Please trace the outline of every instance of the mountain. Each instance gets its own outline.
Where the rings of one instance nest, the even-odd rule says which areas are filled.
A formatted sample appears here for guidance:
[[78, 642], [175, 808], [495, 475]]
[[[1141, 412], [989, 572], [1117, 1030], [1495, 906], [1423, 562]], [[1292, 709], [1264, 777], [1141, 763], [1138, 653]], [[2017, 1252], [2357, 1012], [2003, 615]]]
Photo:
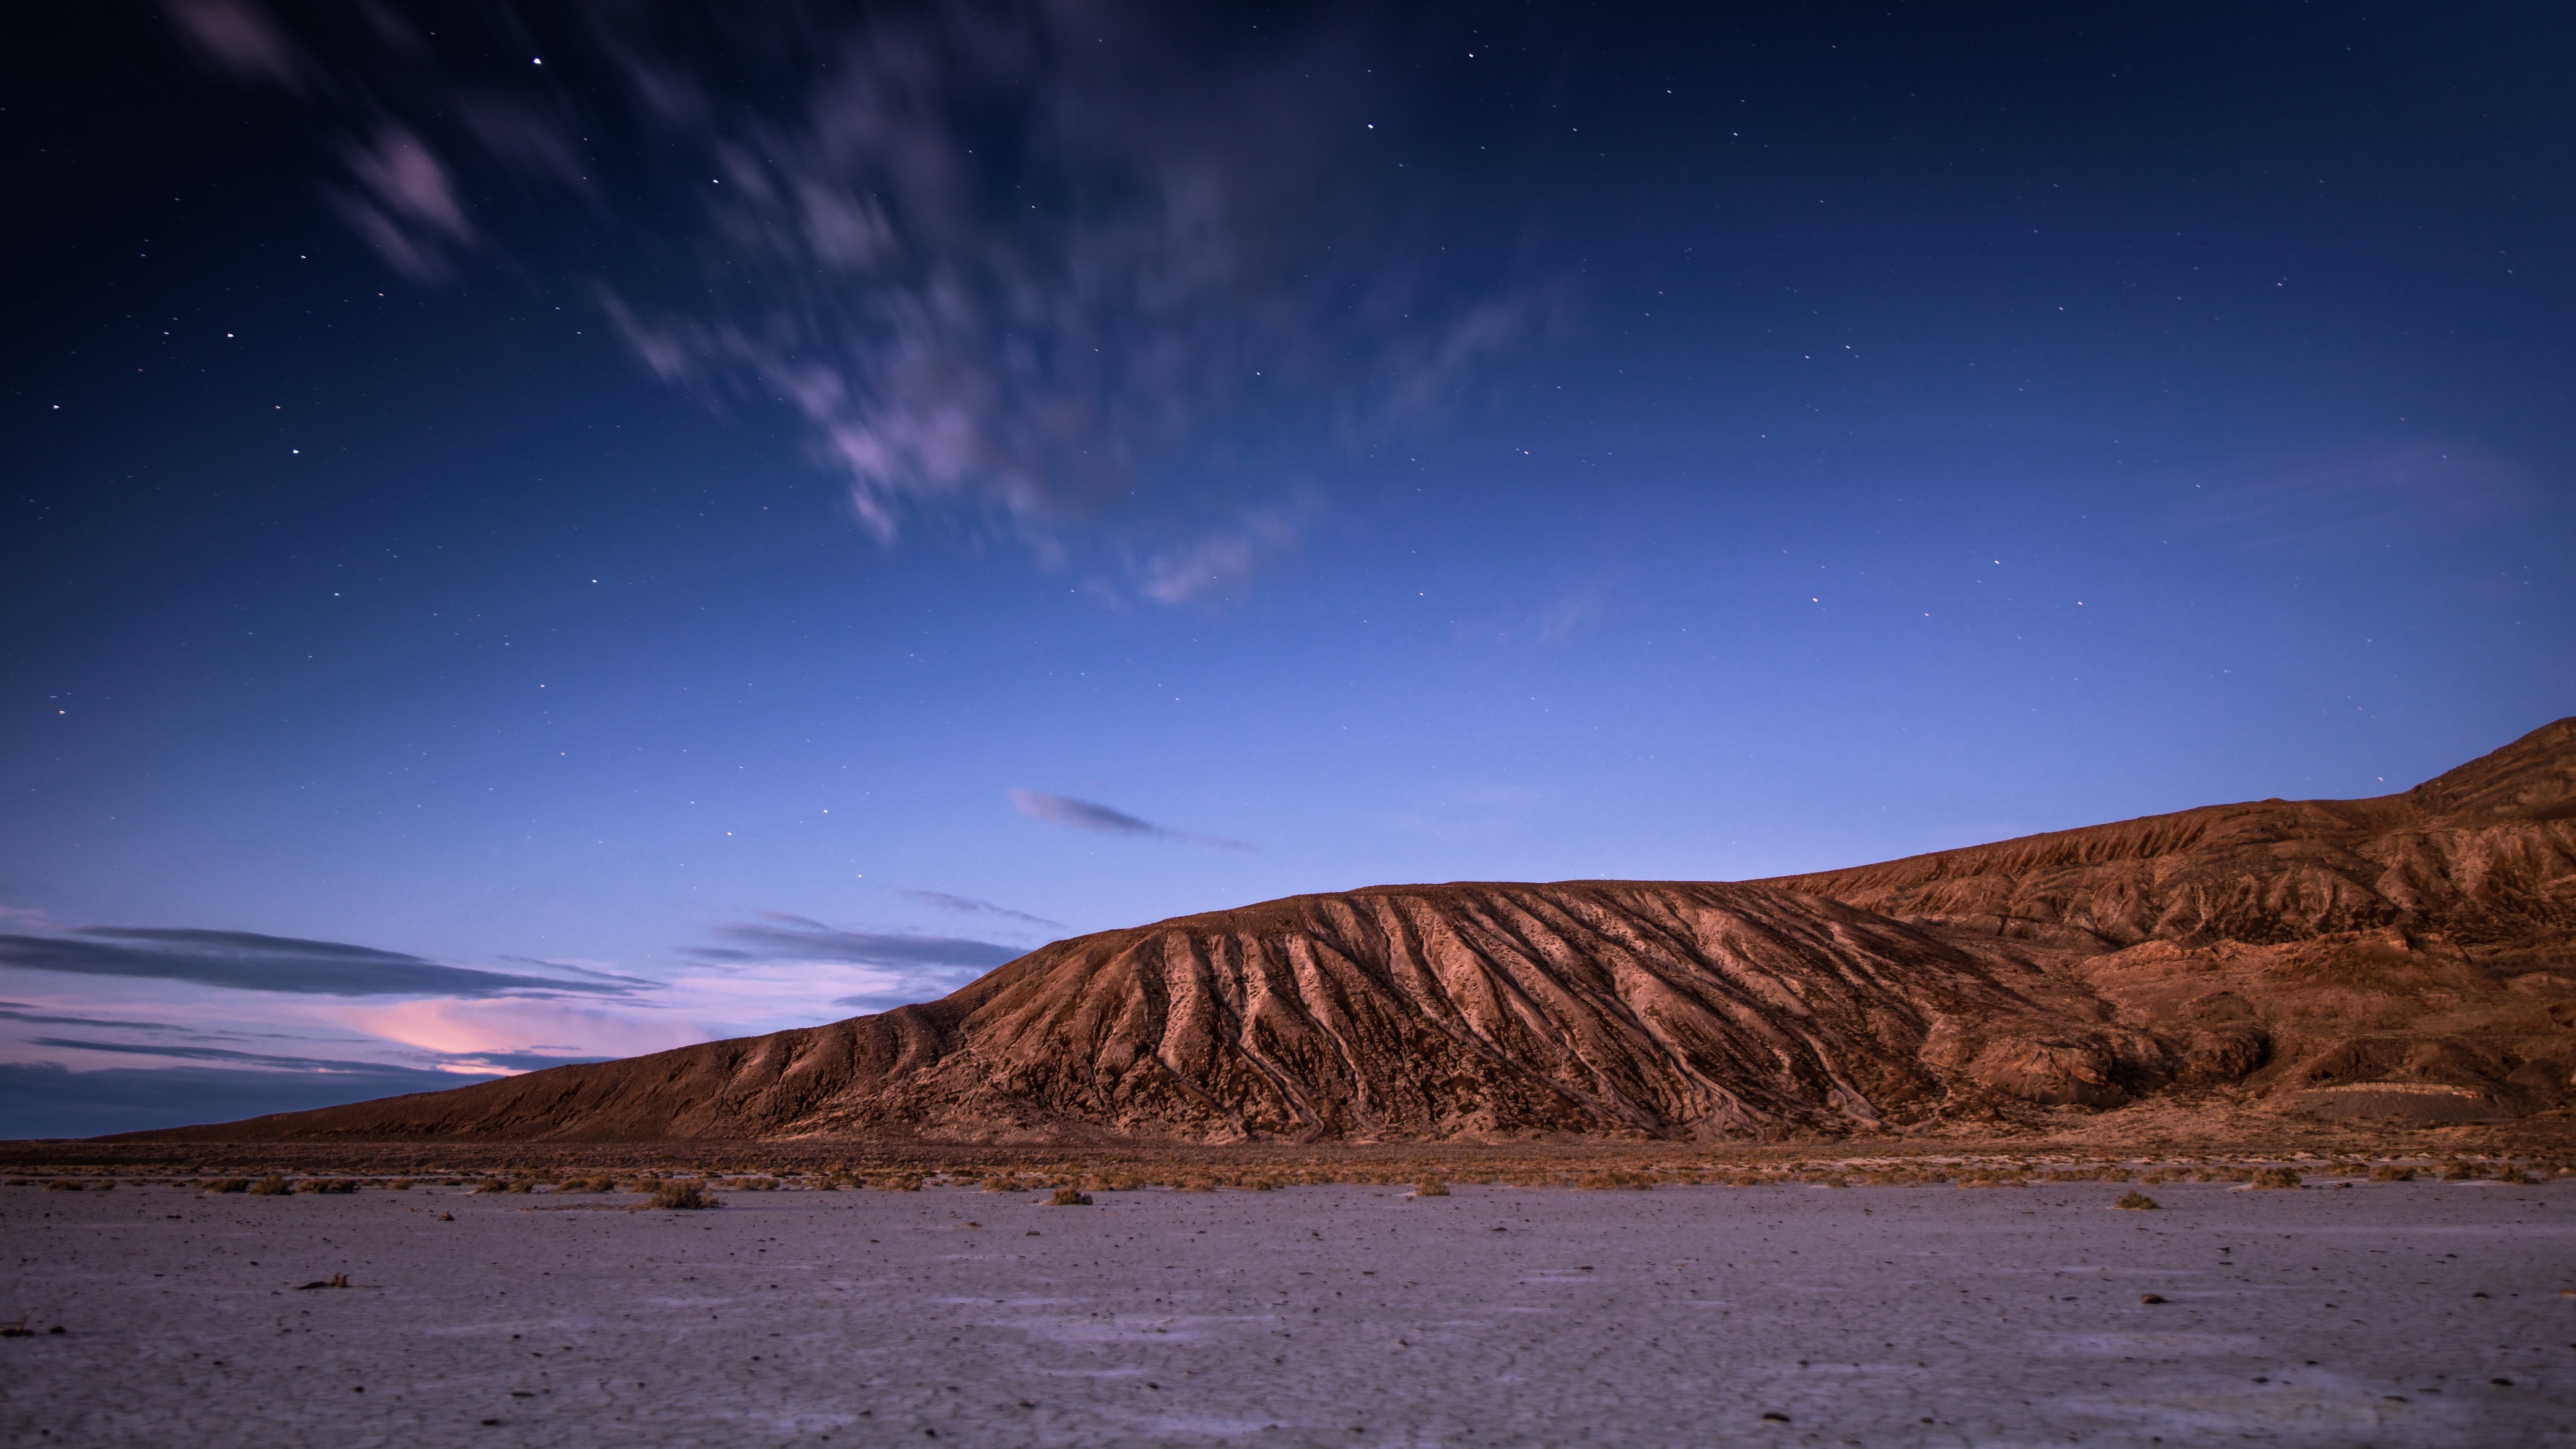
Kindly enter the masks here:
[[317, 1111], [136, 1136], [197, 1141], [846, 1139], [998, 1142], [1491, 1141], [1561, 1136], [1734, 1140], [1901, 1131], [2158, 1105], [2403, 1120], [2496, 1119], [2561, 1107], [2576, 1075], [2576, 720], [2564, 720], [2410, 791], [2377, 799], [2224, 805], [1832, 872], [1747, 884], [1607, 882], [1399, 886], [1291, 898], [1061, 941], [1019, 958], [942, 1000], [832, 1024]]
[[2576, 1101], [2576, 719], [2562, 720], [2403, 793], [2354, 801], [2267, 801], [2211, 807], [1764, 883], [1888, 915], [1953, 943], [1985, 941], [2092, 992], [2117, 1021], [2163, 1036], [2234, 1029], [2249, 1063], [2231, 1097], [2324, 1117], [2470, 1121], [2522, 1115]]
[[1906, 919], [2110, 950], [2147, 941], [2276, 943], [2377, 928], [2491, 947], [2564, 943], [2576, 926], [2576, 718], [2551, 724], [2497, 751], [2400, 794], [2350, 801], [2267, 801], [2209, 807], [1762, 883]]

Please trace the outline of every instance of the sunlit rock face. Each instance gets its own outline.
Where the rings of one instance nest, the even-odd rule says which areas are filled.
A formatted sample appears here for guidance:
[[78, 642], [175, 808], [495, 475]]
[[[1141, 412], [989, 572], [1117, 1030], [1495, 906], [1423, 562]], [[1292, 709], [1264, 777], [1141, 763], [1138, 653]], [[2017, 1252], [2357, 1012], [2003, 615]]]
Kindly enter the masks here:
[[2337, 1119], [2472, 1120], [2554, 1109], [2576, 1092], [2576, 721], [2562, 721], [2413, 790], [2372, 800], [2223, 806], [1758, 884], [1611, 882], [1397, 886], [1291, 898], [1062, 941], [1023, 956], [942, 1000], [818, 1027], [179, 1134], [207, 1138], [634, 1140], [827, 1137], [998, 1142], [1489, 1141], [1566, 1136], [1720, 1141], [1910, 1131], [2143, 1107], [2224, 1114], [2247, 1106]]

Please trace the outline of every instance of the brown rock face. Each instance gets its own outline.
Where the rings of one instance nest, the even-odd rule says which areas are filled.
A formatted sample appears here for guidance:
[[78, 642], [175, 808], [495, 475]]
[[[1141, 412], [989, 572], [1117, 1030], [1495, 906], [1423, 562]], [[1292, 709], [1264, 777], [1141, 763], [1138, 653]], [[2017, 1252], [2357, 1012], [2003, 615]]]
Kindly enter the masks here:
[[2576, 1101], [2576, 720], [2563, 720], [2404, 793], [2357, 801], [2262, 802], [2212, 807], [1765, 883], [1891, 915], [1953, 942], [1985, 941], [2088, 988], [2121, 1021], [2175, 1043], [2183, 1056], [2178, 1085], [2237, 1082], [2241, 1093], [2276, 1108], [2329, 1116], [2463, 1121], [2511, 1116]]
[[[678, 1137], [923, 1136], [970, 1140], [1480, 1139], [1548, 1134], [1755, 1137], [1788, 1127], [1842, 1129], [1925, 1117], [1980, 1071], [2072, 1100], [2119, 1100], [2121, 1074], [2159, 1059], [2155, 1043], [2052, 1005], [2065, 991], [2026, 963], [1980, 956], [1901, 924], [1823, 900], [1745, 885], [1603, 883], [1402, 887], [1303, 897], [1063, 941], [1006, 965], [945, 1000], [827, 1026], [214, 1129], [224, 1135], [622, 1139]], [[1996, 1023], [2051, 1039], [2028, 1064], [1984, 1061]]]
[[2507, 747], [2401, 794], [2354, 801], [2268, 801], [2210, 807], [1768, 882], [1905, 919], [2068, 945], [2115, 949], [2157, 939], [2184, 944], [2298, 942], [2329, 933], [2396, 927], [2479, 944], [2563, 939], [2576, 930], [2576, 718], [2548, 725]]
[[148, 1136], [234, 1141], [295, 1138], [609, 1141], [829, 1137], [979, 1141], [1493, 1140], [1562, 1135], [1715, 1139], [1898, 1128], [2031, 1106], [2112, 1109], [2149, 1097], [2268, 1105], [2330, 1117], [2482, 1118], [2559, 1105], [2576, 1063], [2576, 728], [2571, 719], [2405, 793], [2372, 800], [2230, 805], [1757, 884], [1591, 882], [1386, 887], [1278, 901], [1056, 942], [941, 1000], [850, 1021], [338, 1108]]

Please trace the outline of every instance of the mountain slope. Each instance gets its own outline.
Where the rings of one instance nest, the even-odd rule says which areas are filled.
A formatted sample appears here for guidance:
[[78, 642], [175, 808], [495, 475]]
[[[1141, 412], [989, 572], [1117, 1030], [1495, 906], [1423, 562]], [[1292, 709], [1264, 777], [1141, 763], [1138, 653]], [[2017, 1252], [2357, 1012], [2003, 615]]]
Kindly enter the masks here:
[[2164, 1036], [2232, 1034], [2244, 1072], [2232, 1095], [2279, 1111], [2404, 1120], [2489, 1119], [2546, 1110], [2576, 1100], [2576, 720], [2562, 720], [2403, 793], [2356, 801], [2267, 801], [2205, 808], [1764, 883], [1891, 915], [1945, 939], [2006, 949], [2092, 992], [2118, 1022]]
[[2046, 1108], [2110, 1109], [2137, 1102], [2411, 1120], [2493, 1119], [2558, 1108], [2576, 1096], [2576, 720], [2561, 721], [2401, 795], [2221, 806], [1748, 885], [1596, 882], [1386, 887], [1292, 898], [1055, 942], [940, 1000], [832, 1024], [338, 1108], [141, 1136], [216, 1141], [341, 1139], [616, 1141], [827, 1138], [986, 1141], [1496, 1140], [1545, 1135], [1718, 1139], [1917, 1128]]
[[2067, 944], [2119, 948], [2149, 940], [2283, 942], [2360, 929], [2399, 927], [2471, 943], [2540, 942], [2576, 933], [2576, 718], [2555, 722], [2491, 754], [2400, 794], [2353, 801], [2267, 801], [2208, 807], [1833, 871], [1761, 881], [1905, 919]]
[[916, 1135], [968, 1140], [1482, 1139], [1545, 1134], [1725, 1137], [1901, 1123], [2002, 1095], [2108, 1103], [2173, 1070], [2172, 1051], [2144, 1034], [2105, 1028], [2046, 973], [1823, 900], [1740, 885], [1599, 883], [1384, 888], [1289, 899], [1058, 942], [1007, 965], [941, 1001], [826, 1026], [191, 1132], [237, 1140], [268, 1137], [619, 1139]]

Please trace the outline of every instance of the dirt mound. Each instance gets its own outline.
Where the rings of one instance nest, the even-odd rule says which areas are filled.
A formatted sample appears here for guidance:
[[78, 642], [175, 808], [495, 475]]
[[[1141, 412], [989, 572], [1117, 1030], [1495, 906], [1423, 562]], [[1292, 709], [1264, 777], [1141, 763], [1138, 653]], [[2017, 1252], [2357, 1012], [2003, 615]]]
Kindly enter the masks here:
[[2157, 1113], [2259, 1107], [2332, 1119], [2489, 1120], [2561, 1107], [2576, 1071], [2576, 724], [2571, 719], [2398, 796], [2221, 806], [1758, 884], [1591, 882], [1388, 887], [1297, 897], [1058, 942], [1001, 967], [945, 999], [844, 1022], [356, 1105], [134, 1137], [204, 1141], [831, 1139], [984, 1142], [1491, 1141], [1551, 1136], [1775, 1140], [1784, 1135], [1933, 1130], [2154, 1101]]

